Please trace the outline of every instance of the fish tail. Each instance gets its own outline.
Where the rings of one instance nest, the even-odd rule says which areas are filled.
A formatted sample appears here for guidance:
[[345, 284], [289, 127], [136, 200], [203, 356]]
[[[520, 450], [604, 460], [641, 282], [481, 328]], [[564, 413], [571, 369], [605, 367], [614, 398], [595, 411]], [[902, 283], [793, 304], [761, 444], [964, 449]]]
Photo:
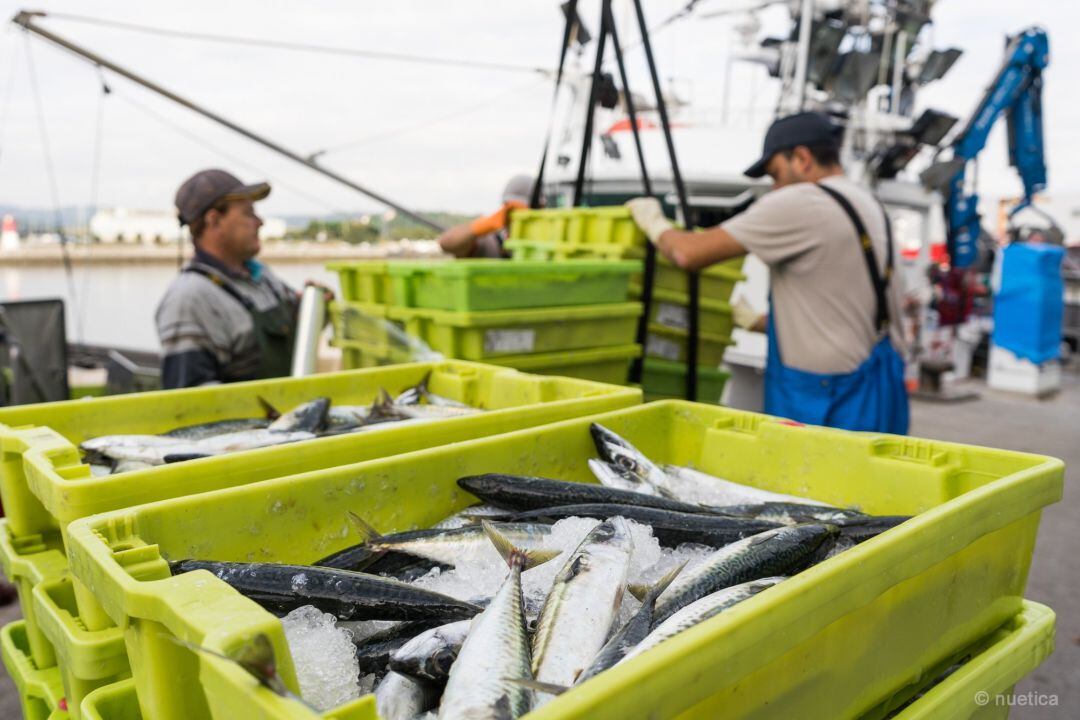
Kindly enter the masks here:
[[559, 555], [561, 551], [555, 550], [533, 549], [524, 549], [516, 546], [491, 523], [485, 520], [481, 523], [486, 534], [500, 554], [511, 568], [517, 568], [523, 571], [544, 563]]
[[428, 385], [433, 371], [429, 369], [417, 385], [416, 388], [418, 395], [421, 400], [426, 400], [430, 394]]
[[378, 541], [382, 539], [382, 535], [371, 525], [357, 514], [351, 511], [347, 511], [346, 515], [352, 524], [362, 543], [366, 544]]
[[655, 599], [669, 586], [685, 567], [688, 561], [685, 561], [670, 570], [652, 585], [632, 583], [627, 586], [628, 591], [640, 602], [645, 602], [647, 598], [651, 597]]
[[257, 401], [262, 408], [267, 419], [271, 420], [275, 420], [281, 416], [281, 414], [274, 406], [261, 396], [257, 396]]

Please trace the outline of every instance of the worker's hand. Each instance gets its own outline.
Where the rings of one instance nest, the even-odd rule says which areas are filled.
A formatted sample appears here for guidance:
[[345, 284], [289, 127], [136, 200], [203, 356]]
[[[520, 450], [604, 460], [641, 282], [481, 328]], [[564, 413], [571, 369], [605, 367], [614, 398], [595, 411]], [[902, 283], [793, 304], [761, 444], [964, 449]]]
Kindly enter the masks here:
[[654, 245], [658, 243], [661, 235], [674, 227], [673, 223], [665, 217], [661, 204], [656, 198], [648, 197], [640, 197], [628, 201], [625, 205], [630, 211], [635, 222]]
[[766, 315], [758, 311], [741, 296], [736, 302], [732, 304], [733, 319], [736, 326], [748, 330], [755, 331], [761, 331], [761, 327]]
[[495, 212], [490, 215], [476, 219], [469, 226], [471, 234], [476, 237], [496, 232], [505, 228], [508, 224], [510, 211], [514, 209], [522, 209], [527, 207], [526, 203], [515, 200], [511, 200], [506, 202]]

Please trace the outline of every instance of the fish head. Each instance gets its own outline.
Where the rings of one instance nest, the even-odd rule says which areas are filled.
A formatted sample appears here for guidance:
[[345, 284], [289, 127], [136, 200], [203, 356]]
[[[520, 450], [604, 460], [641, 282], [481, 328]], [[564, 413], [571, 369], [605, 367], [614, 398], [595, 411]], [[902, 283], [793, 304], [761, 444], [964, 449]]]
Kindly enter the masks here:
[[589, 429], [598, 452], [605, 461], [613, 462], [609, 454], [611, 448], [619, 447], [627, 449], [633, 448], [630, 444], [620, 436], [603, 426], [597, 423], [591, 423]]
[[599, 459], [589, 459], [588, 465], [593, 474], [601, 485], [612, 488], [654, 494], [650, 485], [644, 484], [640, 478], [615, 465]]
[[425, 668], [431, 677], [445, 677], [449, 675], [451, 667], [456, 660], [458, 655], [458, 649], [450, 647], [442, 647], [431, 654], [425, 663]]

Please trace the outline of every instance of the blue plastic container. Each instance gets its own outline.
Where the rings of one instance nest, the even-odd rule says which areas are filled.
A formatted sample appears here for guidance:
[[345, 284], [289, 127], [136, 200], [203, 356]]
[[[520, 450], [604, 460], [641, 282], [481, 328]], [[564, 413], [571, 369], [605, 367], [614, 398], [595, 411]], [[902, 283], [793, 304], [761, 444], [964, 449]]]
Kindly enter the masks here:
[[1064, 251], [1063, 247], [1032, 243], [1016, 243], [1004, 248], [1001, 269], [1001, 286], [994, 303], [994, 343], [1011, 351], [1020, 357], [1037, 364], [1059, 358], [1064, 307], [1061, 268]]

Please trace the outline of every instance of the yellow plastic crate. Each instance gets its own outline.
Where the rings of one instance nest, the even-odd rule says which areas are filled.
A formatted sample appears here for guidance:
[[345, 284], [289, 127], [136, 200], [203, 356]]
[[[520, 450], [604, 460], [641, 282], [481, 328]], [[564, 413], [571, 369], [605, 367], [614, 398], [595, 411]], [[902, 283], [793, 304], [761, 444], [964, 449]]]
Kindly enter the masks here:
[[39, 583], [33, 590], [33, 604], [42, 631], [54, 647], [70, 716], [75, 720], [81, 720], [80, 704], [87, 694], [100, 687], [131, 676], [122, 631], [116, 627], [93, 631], [87, 630], [78, 613], [73, 580], [69, 575], [60, 578]]
[[29, 654], [38, 668], [47, 668], [55, 665], [56, 657], [53, 645], [41, 630], [35, 608], [32, 602], [32, 593], [35, 586], [42, 582], [66, 576], [68, 570], [67, 561], [62, 550], [60, 538], [54, 534], [47, 535], [37, 534], [26, 536], [16, 536], [11, 532], [9, 519], [0, 517], [0, 564], [4, 575], [17, 589], [20, 606], [25, 623], [20, 632], [25, 637]]
[[[63, 549], [63, 530], [70, 521], [98, 512], [364, 460], [639, 403], [640, 391], [572, 379], [529, 376], [500, 367], [457, 361], [416, 363], [291, 379], [282, 379], [0, 409], [0, 442], [5, 458], [0, 470], [0, 486], [11, 536], [36, 542], [44, 549]], [[89, 466], [82, 464], [76, 444], [91, 436], [118, 433], [159, 433], [181, 425], [261, 414], [260, 398], [285, 409], [318, 396], [327, 396], [342, 404], [370, 402], [382, 388], [398, 390], [415, 384], [431, 371], [430, 390], [487, 410], [476, 415], [382, 429], [378, 432], [336, 436], [102, 477], [91, 477]], [[110, 625], [93, 598], [75, 583], [82, 619], [87, 629], [100, 630]], [[29, 593], [21, 595], [26, 610]]]
[[627, 302], [611, 304], [463, 313], [405, 308], [390, 308], [389, 317], [402, 323], [408, 334], [421, 340], [434, 351], [451, 358], [498, 363], [501, 356], [559, 352], [601, 347], [624, 346], [634, 341], [642, 308], [640, 303]]
[[128, 679], [100, 688], [89, 695], [84, 699], [81, 707], [83, 720], [143, 720], [140, 710], [133, 680]]
[[[1014, 685], [1040, 665], [1053, 652], [1054, 614], [1048, 607], [1025, 600], [1020, 613], [963, 653], [972, 656], [961, 668], [941, 682], [932, 681], [931, 687], [917, 687], [922, 696], [896, 711], [890, 711], [887, 717], [891, 720], [1002, 720], [1008, 716], [1008, 699]], [[98, 689], [82, 702], [82, 716], [84, 720], [142, 720], [135, 685], [131, 679]], [[892, 703], [864, 716], [859, 720], [871, 720], [882, 716]], [[915, 689], [905, 688], [904, 695], [915, 695]]]
[[[1020, 612], [992, 633], [961, 653], [961, 659], [968, 658], [958, 669], [940, 682], [932, 679], [930, 687], [920, 687], [921, 696], [889, 716], [891, 720], [987, 720], [1008, 718], [1014, 685], [1037, 668], [1054, 650], [1055, 615], [1049, 607], [1025, 600]], [[904, 694], [912, 694], [910, 688]]]
[[[699, 298], [729, 302], [736, 283], [746, 280], [746, 276], [741, 271], [744, 258], [740, 257], [707, 268], [699, 274]], [[654, 288], [687, 296], [689, 290], [688, 274], [671, 264], [664, 258], [658, 256], [654, 282]], [[640, 280], [630, 286], [633, 293], [640, 293]]]
[[558, 261], [592, 259], [609, 260], [640, 259], [644, 257], [644, 249], [615, 244], [557, 242], [532, 240], [507, 240], [503, 247], [511, 252], [511, 258], [515, 261]]
[[[473, 501], [455, 483], [460, 476], [486, 472], [505, 472], [592, 481], [586, 461], [596, 454], [587, 426], [598, 421], [631, 441], [656, 461], [683, 465], [773, 491], [798, 493], [873, 513], [916, 515], [910, 521], [819, 565], [559, 697], [534, 713], [534, 718], [746, 718], [792, 716], [809, 719], [856, 717], [894, 696], [896, 689], [926, 679], [927, 672], [1005, 623], [1020, 610], [1042, 508], [1061, 498], [1064, 468], [1059, 459], [904, 437], [799, 426], [757, 414], [686, 402], [668, 401], [418, 452], [125, 509], [76, 521], [69, 528], [71, 566], [125, 633], [143, 717], [149, 720], [204, 718], [307, 718], [309, 711], [266, 690], [233, 664], [180, 647], [170, 637], [227, 652], [258, 631], [269, 634], [286, 684], [296, 684], [279, 620], [204, 571], [171, 577], [165, 559], [196, 557], [305, 563], [354, 543], [344, 511], [358, 510], [383, 532], [427, 526]], [[326, 715], [341, 720], [372, 718], [373, 700], [369, 695]]]
[[24, 720], [65, 720], [68, 716], [59, 670], [55, 667], [40, 669], [32, 659], [23, 621], [14, 621], [0, 629], [0, 654], [18, 692]]
[[514, 210], [510, 215], [509, 238], [516, 240], [568, 243], [583, 245], [615, 245], [627, 248], [639, 248], [645, 245], [645, 235], [635, 223], [628, 209], [623, 206], [605, 206], [525, 210]]

